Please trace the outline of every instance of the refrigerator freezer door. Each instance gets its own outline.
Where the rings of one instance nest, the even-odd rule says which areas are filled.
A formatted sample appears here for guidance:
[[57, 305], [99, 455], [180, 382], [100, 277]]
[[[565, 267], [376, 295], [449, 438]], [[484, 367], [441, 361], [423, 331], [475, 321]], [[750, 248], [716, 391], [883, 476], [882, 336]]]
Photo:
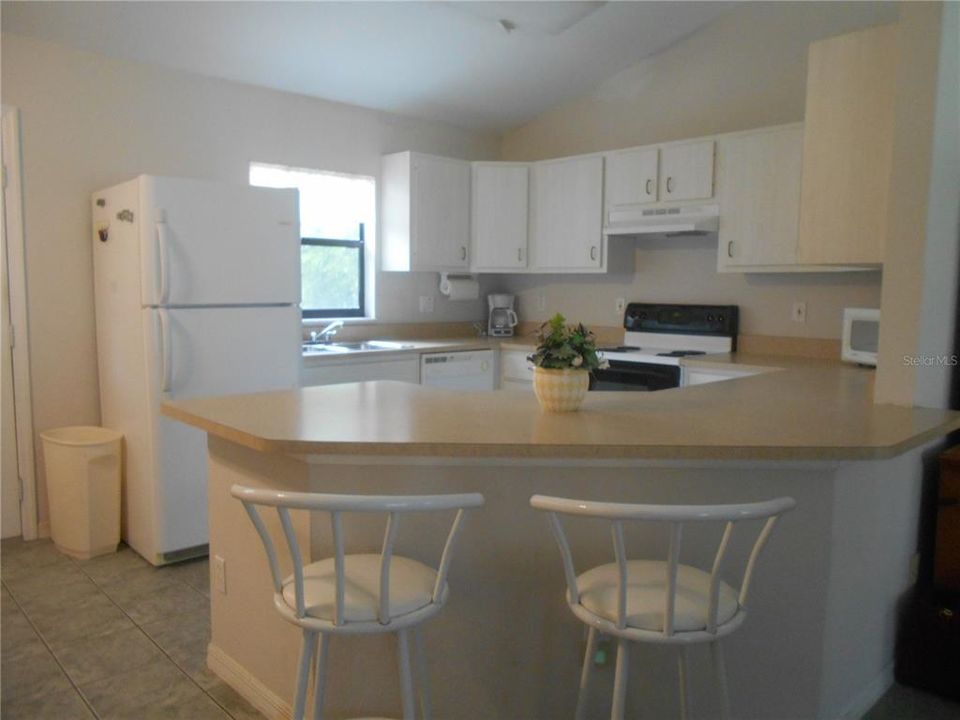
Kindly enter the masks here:
[[194, 180], [141, 176], [139, 202], [141, 301], [143, 306], [181, 306], [295, 304], [300, 303], [300, 247], [297, 190], [261, 188]]
[[[151, 562], [161, 563], [178, 553], [207, 543], [206, 433], [161, 416], [159, 406], [166, 398], [243, 393], [294, 388], [299, 385], [300, 360], [300, 315], [297, 306], [279, 307], [182, 308], [142, 310], [148, 344], [146, 355], [153, 407], [151, 414], [155, 444], [152, 464], [155, 481], [155, 511], [156, 547], [151, 555], [140, 550]], [[161, 390], [165, 380], [169, 391]]]

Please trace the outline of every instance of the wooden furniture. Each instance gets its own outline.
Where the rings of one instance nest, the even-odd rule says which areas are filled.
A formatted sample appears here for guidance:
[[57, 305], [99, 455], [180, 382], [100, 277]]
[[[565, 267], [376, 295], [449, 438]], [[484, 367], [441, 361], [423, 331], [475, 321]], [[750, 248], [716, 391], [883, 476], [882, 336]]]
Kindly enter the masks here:
[[528, 265], [528, 239], [529, 165], [522, 163], [498, 163], [476, 162], [472, 167], [471, 235], [472, 256], [471, 271], [524, 272]]
[[[302, 629], [302, 643], [293, 713], [294, 720], [303, 720], [308, 682], [315, 654], [313, 720], [322, 719], [329, 635], [345, 635], [397, 633], [403, 714], [404, 720], [413, 720], [415, 712], [409, 653], [410, 631], [438, 613], [448, 598], [447, 574], [452, 560], [453, 547], [467, 511], [484, 505], [481, 494], [413, 496], [370, 496], [285, 492], [233, 485], [230, 494], [241, 501], [264, 545], [273, 582], [275, 607], [284, 620]], [[457, 511], [436, 569], [394, 553], [401, 517], [410, 513]], [[333, 556], [306, 564], [290, 517], [290, 510], [329, 513], [333, 542]], [[343, 513], [388, 514], [381, 553], [345, 554]], [[277, 550], [257, 506], [276, 508], [294, 572], [285, 578], [281, 573]], [[414, 637], [419, 677], [421, 717], [430, 718], [430, 706], [422, 639], [417, 631]]]
[[381, 168], [382, 227], [381, 236], [383, 245], [382, 266], [386, 271], [433, 271], [466, 269], [469, 265], [470, 164], [465, 161], [410, 152], [402, 152], [383, 156]]
[[602, 232], [603, 210], [603, 156], [594, 155], [539, 162], [533, 166], [531, 201], [531, 259], [534, 270], [548, 272], [561, 271], [602, 272], [606, 270], [605, 239]]
[[[600, 632], [618, 638], [612, 719], [624, 719], [630, 641], [678, 646], [681, 718], [686, 718], [689, 705], [687, 650], [692, 644], [709, 644], [721, 701], [721, 717], [730, 718], [724, 662], [719, 640], [739, 628], [746, 618], [746, 604], [756, 562], [779, 517], [797, 505], [792, 498], [785, 497], [763, 502], [726, 505], [645, 505], [589, 501], [537, 495], [530, 499], [532, 507], [546, 512], [556, 541], [560, 549], [567, 586], [567, 603], [575, 616], [590, 627], [581, 677], [576, 719], [586, 718], [586, 696]], [[615, 562], [599, 566], [577, 575], [570, 546], [559, 515], [580, 516], [610, 522]], [[684, 526], [707, 522], [726, 523], [709, 572], [679, 562]], [[751, 520], [765, 520], [750, 553], [739, 591], [720, 579], [725, 557], [736, 523]], [[667, 560], [628, 560], [624, 535], [624, 524], [640, 522], [666, 524], [669, 535]]]
[[935, 551], [934, 558], [934, 583], [939, 589], [960, 592], [960, 446], [957, 446], [940, 455], [940, 471]]
[[883, 262], [887, 230], [887, 211], [891, 180], [896, 66], [898, 61], [896, 24], [864, 30], [812, 43], [809, 49], [799, 234], [799, 262], [809, 264], [879, 264]]

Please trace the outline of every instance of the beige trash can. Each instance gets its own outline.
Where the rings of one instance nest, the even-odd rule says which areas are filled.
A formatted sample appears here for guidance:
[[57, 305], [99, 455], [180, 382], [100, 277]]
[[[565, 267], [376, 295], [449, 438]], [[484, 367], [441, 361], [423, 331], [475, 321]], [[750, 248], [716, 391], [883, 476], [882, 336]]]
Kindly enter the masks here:
[[105, 428], [89, 426], [73, 426], [42, 432], [52, 540], [59, 551], [79, 559], [86, 559], [116, 551], [120, 538], [120, 521], [122, 433]]

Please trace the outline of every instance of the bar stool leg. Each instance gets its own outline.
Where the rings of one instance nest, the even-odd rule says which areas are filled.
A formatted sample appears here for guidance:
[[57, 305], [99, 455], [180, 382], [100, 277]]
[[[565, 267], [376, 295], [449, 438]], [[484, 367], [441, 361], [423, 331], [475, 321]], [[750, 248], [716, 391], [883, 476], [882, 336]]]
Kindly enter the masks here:
[[730, 720], [730, 709], [728, 688], [724, 658], [721, 645], [719, 641], [715, 641], [710, 644], [711, 655], [713, 663], [713, 669], [719, 692], [721, 705], [721, 716], [722, 720]]
[[597, 646], [599, 634], [598, 630], [590, 626], [589, 631], [581, 676], [575, 715], [575, 720], [584, 720], [585, 716], [588, 699], [588, 687]]
[[408, 636], [408, 630], [404, 629], [397, 632], [398, 640], [398, 655], [400, 675], [401, 694], [404, 720], [414, 720], [415, 716], [414, 699], [412, 685]]
[[316, 631], [304, 629], [302, 636], [301, 653], [300, 657], [293, 715], [293, 720], [303, 720], [305, 707], [306, 694], [310, 669], [314, 651], [316, 636]]
[[629, 670], [629, 641], [624, 638], [619, 638], [618, 642], [616, 668], [614, 686], [613, 703], [611, 715], [611, 720], [623, 720], [625, 715], [625, 699], [627, 684], [627, 678]]
[[417, 681], [418, 690], [422, 720], [430, 720], [432, 715], [432, 710], [430, 698], [430, 686], [425, 651], [422, 627], [416, 627], [413, 631]]
[[314, 698], [312, 720], [322, 720], [325, 695], [327, 668], [327, 663], [329, 640], [328, 636], [323, 633], [318, 633], [318, 653], [316, 658], [314, 692]]
[[681, 720], [687, 720], [689, 715], [690, 707], [689, 679], [688, 672], [688, 648], [685, 646], [679, 648], [678, 657], [678, 670], [680, 690], [680, 716]]

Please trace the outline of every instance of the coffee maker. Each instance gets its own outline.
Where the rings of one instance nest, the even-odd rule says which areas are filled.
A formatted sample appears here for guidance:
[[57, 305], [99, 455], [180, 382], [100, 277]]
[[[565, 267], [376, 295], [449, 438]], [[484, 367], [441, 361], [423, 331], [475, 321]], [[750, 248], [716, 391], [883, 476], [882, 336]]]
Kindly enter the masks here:
[[489, 313], [488, 320], [488, 335], [494, 337], [502, 337], [513, 336], [515, 327], [518, 323], [518, 318], [514, 310], [515, 296], [511, 294], [490, 294], [488, 298]]

